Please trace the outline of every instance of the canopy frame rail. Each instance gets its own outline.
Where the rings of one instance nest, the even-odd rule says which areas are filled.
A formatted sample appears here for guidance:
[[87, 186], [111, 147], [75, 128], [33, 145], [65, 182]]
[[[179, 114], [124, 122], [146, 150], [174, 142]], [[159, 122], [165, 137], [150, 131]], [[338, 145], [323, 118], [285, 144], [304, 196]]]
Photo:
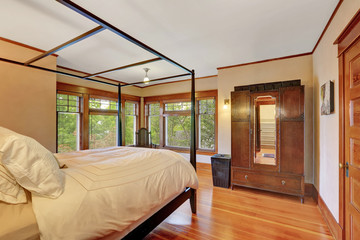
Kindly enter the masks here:
[[189, 73], [192, 73], [192, 71], [171, 59], [167, 57], [159, 52], [133, 37], [114, 26], [85, 9], [80, 6], [69, 0], [55, 0], [58, 2], [71, 9], [90, 20], [96, 23], [105, 28], [138, 46], [149, 52], [162, 59], [184, 70]]
[[142, 65], [154, 62], [161, 60], [163, 59], [159, 58], [154, 58], [152, 59], [147, 60], [139, 62], [138, 62], [115, 68], [110, 69], [95, 73], [84, 76], [84, 78], [87, 77], [93, 77], [107, 73], [108, 73], [121, 70], [127, 69], [133, 67]]
[[0, 61], [1, 61], [17, 65], [23, 66], [40, 70], [50, 72], [67, 76], [81, 79], [95, 82], [109, 85], [114, 86], [118, 86], [118, 84], [116, 84], [99, 80], [89, 78], [85, 78], [81, 76], [69, 73], [56, 70], [52, 69], [50, 69], [34, 65], [27, 65], [24, 63], [13, 60], [8, 59], [0, 57]]
[[99, 26], [97, 27], [92, 29], [70, 40], [41, 54], [25, 62], [25, 65], [28, 65], [54, 53], [61, 50], [66, 48], [76, 43], [94, 35], [106, 29], [101, 26]]

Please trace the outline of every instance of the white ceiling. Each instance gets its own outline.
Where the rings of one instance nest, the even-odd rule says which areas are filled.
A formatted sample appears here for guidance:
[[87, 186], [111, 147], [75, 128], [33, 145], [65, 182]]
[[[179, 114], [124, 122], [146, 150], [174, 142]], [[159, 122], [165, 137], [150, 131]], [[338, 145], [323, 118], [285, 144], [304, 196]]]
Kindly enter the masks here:
[[[93, 0], [73, 0], [76, 3], [163, 54], [190, 69], [195, 69], [197, 77], [216, 75], [218, 67], [239, 64], [298, 54], [311, 52], [325, 27], [339, 0], [196, 0], [184, 0], [180, 1], [170, 0], [109, 0], [105, 1]], [[97, 26], [97, 25], [54, 0], [1, 0], [0, 15], [0, 36], [42, 49], [48, 50], [69, 40]], [[93, 73], [157, 57], [106, 30], [96, 35], [58, 52], [58, 65], [86, 72]], [[160, 61], [129, 69], [102, 75], [104, 76], [128, 83], [141, 81], [144, 75], [143, 67], [150, 67], [149, 75], [150, 79], [185, 73], [185, 72], [164, 61]]]

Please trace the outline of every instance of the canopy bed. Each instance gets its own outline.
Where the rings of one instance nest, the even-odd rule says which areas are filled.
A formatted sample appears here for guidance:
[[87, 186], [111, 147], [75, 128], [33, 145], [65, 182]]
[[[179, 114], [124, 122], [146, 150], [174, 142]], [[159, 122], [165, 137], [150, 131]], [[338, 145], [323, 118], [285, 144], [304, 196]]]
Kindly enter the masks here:
[[[196, 195], [197, 181], [196, 174], [184, 173], [182, 169], [192, 167], [189, 171], [196, 172], [196, 153], [195, 94], [195, 72], [183, 66], [124, 32], [78, 5], [69, 0], [58, 0], [56, 1], [99, 25], [95, 28], [68, 41], [25, 62], [20, 62], [0, 57], [0, 61], [64, 75], [85, 80], [92, 81], [117, 87], [118, 93], [118, 102], [121, 103], [121, 91], [123, 87], [142, 84], [145, 82], [121, 83], [114, 83], [93, 78], [107, 72], [117, 71], [161, 60], [168, 62], [184, 71], [186, 73], [153, 79], [149, 82], [161, 81], [186, 76], [191, 76], [191, 119], [190, 164], [184, 162], [180, 155], [168, 150], [121, 147], [123, 133], [121, 119], [121, 108], [118, 106], [118, 147], [99, 150], [88, 150], [65, 154], [54, 154], [58, 161], [69, 168], [64, 169], [66, 183], [64, 193], [55, 200], [70, 208], [61, 207], [56, 208], [54, 204], [49, 204], [49, 199], [33, 193], [33, 202], [29, 201], [28, 204], [11, 205], [0, 202], [0, 208], [6, 210], [12, 217], [7, 232], [0, 232], [0, 238], [18, 238], [37, 239], [39, 235], [34, 229], [38, 223], [40, 229], [40, 236], [45, 239], [57, 238], [63, 234], [68, 239], [100, 238], [111, 239], [140, 239], [145, 236], [189, 198], [192, 212], [196, 214]], [[39, 60], [98, 33], [107, 30], [125, 39], [156, 56], [155, 58], [83, 76], [42, 67], [32, 64]], [[0, 158], [5, 167], [0, 164], [4, 171], [12, 169], [5, 164], [11, 164], [9, 149], [13, 149], [15, 143], [6, 147], [9, 143], [10, 135], [15, 135], [14, 139], [24, 139], [15, 133], [10, 133], [4, 130], [4, 135], [0, 137]], [[159, 187], [149, 191], [155, 197], [161, 198], [159, 203], [152, 202], [148, 195], [144, 195], [140, 186], [148, 184]], [[97, 231], [91, 232], [91, 222], [98, 217], [104, 221], [104, 233]], [[159, 170], [164, 175], [168, 175], [178, 179], [180, 183], [175, 182], [175, 179], [166, 178], [171, 185], [167, 185], [158, 179], [164, 179], [155, 175]], [[29, 220], [21, 220], [21, 216], [14, 214], [21, 212], [31, 212], [31, 207], [35, 210], [36, 222], [34, 216], [30, 216]], [[139, 181], [123, 192], [118, 192], [114, 186]], [[102, 199], [108, 206], [97, 206], [98, 202], [89, 202], [85, 196], [90, 196], [94, 199]], [[121, 211], [130, 212], [139, 212], [137, 216], [132, 216], [126, 220]], [[131, 161], [129, 159], [135, 160], [137, 171], [123, 163]], [[83, 208], [80, 212], [89, 214], [80, 216], [80, 220], [74, 216], [74, 212], [79, 213], [79, 208]], [[112, 215], [108, 212], [99, 211], [102, 207], [109, 210], [113, 209], [117, 214]], [[152, 183], [142, 177], [144, 176], [156, 179]], [[14, 178], [10, 182], [16, 185], [18, 178]], [[121, 209], [122, 205], [129, 205], [130, 209]], [[119, 218], [128, 224], [123, 225], [118, 222]], [[151, 211], [145, 212], [143, 207], [151, 209]], [[97, 219], [95, 224], [100, 225], [101, 220]], [[118, 177], [121, 172], [125, 177]], [[138, 195], [130, 195], [132, 191]], [[160, 192], [161, 187], [166, 192]], [[178, 165], [185, 165], [179, 169]], [[115, 195], [122, 195], [121, 199]], [[71, 198], [76, 195], [80, 198]], [[71, 225], [75, 226], [72, 232]], [[20, 187], [18, 193], [22, 193]], [[112, 202], [112, 198], [118, 201]], [[74, 184], [68, 185], [69, 181]], [[123, 196], [130, 194], [127, 198]], [[34, 192], [29, 188], [29, 192]], [[91, 219], [84, 222], [87, 218]], [[69, 225], [70, 220], [73, 224]], [[22, 182], [18, 182], [22, 186]]]

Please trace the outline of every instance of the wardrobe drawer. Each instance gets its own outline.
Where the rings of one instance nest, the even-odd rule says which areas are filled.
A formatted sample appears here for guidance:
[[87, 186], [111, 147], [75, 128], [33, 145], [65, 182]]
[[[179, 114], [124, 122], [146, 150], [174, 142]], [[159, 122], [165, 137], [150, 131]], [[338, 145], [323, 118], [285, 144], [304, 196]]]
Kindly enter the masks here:
[[241, 185], [253, 187], [263, 189], [285, 192], [300, 193], [302, 190], [302, 176], [285, 176], [277, 175], [266, 173], [254, 172], [246, 171], [235, 169], [233, 169], [232, 174], [232, 183], [237, 185]]

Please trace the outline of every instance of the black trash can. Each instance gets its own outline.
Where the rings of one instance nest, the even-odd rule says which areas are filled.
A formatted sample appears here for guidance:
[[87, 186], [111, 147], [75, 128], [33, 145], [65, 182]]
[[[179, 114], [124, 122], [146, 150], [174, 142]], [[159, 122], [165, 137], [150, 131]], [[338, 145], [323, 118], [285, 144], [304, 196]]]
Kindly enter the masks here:
[[213, 185], [216, 186], [225, 188], [229, 188], [230, 184], [230, 172], [231, 160], [231, 156], [227, 154], [216, 154], [211, 157], [212, 172], [213, 180]]

